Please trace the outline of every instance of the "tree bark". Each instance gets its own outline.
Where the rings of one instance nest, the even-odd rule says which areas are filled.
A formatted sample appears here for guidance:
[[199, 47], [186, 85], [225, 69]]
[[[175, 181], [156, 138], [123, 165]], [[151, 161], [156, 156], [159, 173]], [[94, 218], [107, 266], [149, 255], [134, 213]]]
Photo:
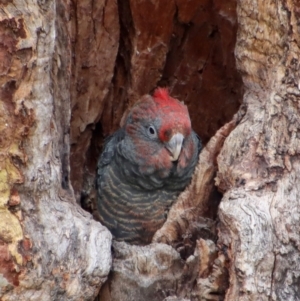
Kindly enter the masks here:
[[[298, 174], [300, 145], [298, 141], [300, 124], [299, 114], [300, 82], [299, 65], [300, 49], [300, 4], [296, 1], [235, 0], [151, 1], [84, 0], [70, 2], [66, 0], [37, 1], [3, 0], [0, 5], [0, 288], [0, 300], [94, 300], [101, 289], [98, 299], [107, 301], [152, 300], [299, 300], [299, 282], [299, 211]], [[93, 186], [96, 163], [104, 138], [118, 127], [124, 111], [143, 95], [152, 91], [157, 85], [168, 86], [172, 95], [186, 102], [190, 110], [193, 127], [206, 144], [201, 154], [192, 182], [171, 210], [166, 223], [155, 235], [152, 245], [140, 247], [114, 241], [111, 255], [111, 234], [77, 204], [81, 203], [93, 212], [93, 205], [84, 203], [93, 199]], [[224, 194], [219, 207], [220, 197], [214, 184]]]
[[298, 174], [299, 168], [299, 103], [300, 99], [299, 64], [300, 51], [299, 2], [287, 1], [262, 1], [238, 1], [238, 16], [239, 28], [235, 53], [239, 69], [242, 73], [245, 88], [244, 103], [247, 109], [244, 118], [226, 140], [218, 160], [217, 184], [224, 194], [219, 210], [219, 214], [222, 224], [219, 238], [230, 259], [230, 284], [225, 300], [299, 300], [300, 293], [299, 286], [300, 264], [299, 251], [299, 208]]
[[69, 86], [70, 78], [70, 42], [67, 29], [68, 22], [66, 3], [58, 1], [34, 2], [28, 1], [7, 1], [1, 5], [0, 19], [1, 45], [1, 96], [0, 117], [1, 137], [0, 158], [0, 296], [0, 300], [93, 300], [107, 276], [111, 265], [111, 236], [108, 230], [95, 221], [76, 204], [69, 178], [69, 148], [70, 92]]

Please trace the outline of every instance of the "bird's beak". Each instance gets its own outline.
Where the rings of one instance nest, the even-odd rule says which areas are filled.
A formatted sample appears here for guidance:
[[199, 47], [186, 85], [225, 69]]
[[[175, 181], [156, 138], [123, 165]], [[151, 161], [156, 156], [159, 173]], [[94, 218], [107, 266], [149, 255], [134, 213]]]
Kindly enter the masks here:
[[181, 133], [177, 133], [172, 136], [172, 138], [166, 144], [166, 148], [168, 149], [171, 154], [171, 161], [177, 161], [180, 155], [182, 147], [183, 140], [184, 138], [182, 134]]

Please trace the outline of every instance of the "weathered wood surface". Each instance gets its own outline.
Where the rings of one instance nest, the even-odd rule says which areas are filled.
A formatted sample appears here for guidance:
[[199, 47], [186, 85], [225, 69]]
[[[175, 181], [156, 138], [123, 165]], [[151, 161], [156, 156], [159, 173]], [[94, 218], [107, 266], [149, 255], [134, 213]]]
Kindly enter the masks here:
[[69, 148], [70, 93], [69, 89], [70, 75], [70, 42], [67, 30], [67, 9], [62, 2], [56, 1], [36, 2], [22, 1], [2, 1], [0, 13], [0, 88], [0, 126], [1, 130], [0, 145], [0, 299], [5, 301], [26, 300], [38, 301], [57, 300], [93, 300], [107, 276], [111, 265], [111, 235], [107, 230], [94, 220], [76, 204], [69, 178]]
[[299, 82], [300, 34], [299, 20], [300, 14], [300, 5], [298, 1], [261, 1], [238, 1], [238, 19], [239, 27], [237, 39], [236, 54], [238, 66], [242, 73], [245, 88], [244, 103], [247, 107], [245, 116], [226, 140], [218, 160], [219, 169], [217, 183], [224, 194], [219, 211], [222, 227], [219, 235], [220, 241], [227, 249], [227, 253], [230, 259], [230, 284], [225, 300], [299, 300], [300, 254], [300, 231], [299, 172], [300, 164], [299, 160], [300, 148], [299, 138], [300, 118], [300, 86]]
[[112, 270], [108, 280], [102, 287], [98, 300], [113, 301], [120, 300], [124, 301], [139, 300], [165, 300], [183, 301], [188, 300], [220, 300], [224, 294], [227, 284], [227, 275], [224, 267], [225, 263], [225, 257], [218, 257], [216, 246], [213, 241], [200, 239], [197, 243], [194, 254], [190, 256], [187, 260], [183, 260], [175, 249], [165, 244], [158, 244], [154, 243], [148, 246], [139, 247], [126, 244], [127, 243], [113, 243], [114, 256]]
[[[237, 21], [234, 1], [138, 1], [53, 1], [39, 2], [13, 0], [0, 3], [0, 293], [1, 300], [94, 300], [112, 265], [112, 272], [101, 292], [107, 300], [221, 300], [226, 295], [226, 300], [299, 300], [300, 257], [298, 172], [299, 164], [300, 39], [299, 34], [300, 4], [293, 0], [263, 1], [238, 0]], [[117, 128], [123, 112], [140, 96], [151, 91], [158, 84], [167, 84], [174, 95], [188, 104], [195, 130], [207, 141], [220, 126], [230, 119], [238, 107], [241, 85], [232, 50], [235, 42], [235, 31], [238, 26], [236, 51], [237, 65], [242, 75], [245, 91], [243, 105], [234, 120], [218, 132], [205, 149], [194, 181], [171, 211], [168, 222], [156, 235], [155, 241], [166, 242], [172, 246], [155, 243], [145, 247], [130, 246], [123, 243], [114, 244], [114, 261], [110, 257], [111, 237], [107, 230], [94, 220], [76, 204], [82, 193], [83, 184], [89, 186], [103, 137]], [[218, 243], [215, 238], [215, 222], [198, 216], [215, 217], [216, 213], [208, 213], [210, 190], [214, 190], [212, 180], [217, 170], [216, 184], [224, 194], [219, 210]], [[71, 152], [71, 175], [69, 162]]]

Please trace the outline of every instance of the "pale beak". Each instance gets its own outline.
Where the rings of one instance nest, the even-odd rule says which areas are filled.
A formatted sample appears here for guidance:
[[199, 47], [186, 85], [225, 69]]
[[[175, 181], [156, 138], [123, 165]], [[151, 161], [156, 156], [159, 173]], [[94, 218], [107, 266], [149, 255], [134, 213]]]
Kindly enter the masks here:
[[166, 143], [166, 147], [169, 151], [171, 154], [171, 161], [177, 161], [180, 155], [184, 138], [182, 134], [180, 133], [175, 133], [177, 134], [173, 135], [171, 139]]

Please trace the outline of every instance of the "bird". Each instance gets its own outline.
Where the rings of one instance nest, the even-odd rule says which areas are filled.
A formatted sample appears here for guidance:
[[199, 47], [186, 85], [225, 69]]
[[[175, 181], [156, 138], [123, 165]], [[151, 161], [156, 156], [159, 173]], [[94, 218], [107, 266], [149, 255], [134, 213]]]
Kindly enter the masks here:
[[178, 100], [170, 96], [168, 89], [159, 87], [154, 92], [152, 96], [148, 94], [143, 96], [136, 102], [123, 119], [123, 126], [105, 140], [102, 152], [98, 160], [96, 178], [97, 200], [97, 209], [100, 222], [108, 228], [115, 239], [137, 245], [145, 245], [151, 243], [154, 234], [164, 223], [171, 205], [190, 182], [202, 147], [201, 140], [192, 129], [190, 117], [186, 105]]

